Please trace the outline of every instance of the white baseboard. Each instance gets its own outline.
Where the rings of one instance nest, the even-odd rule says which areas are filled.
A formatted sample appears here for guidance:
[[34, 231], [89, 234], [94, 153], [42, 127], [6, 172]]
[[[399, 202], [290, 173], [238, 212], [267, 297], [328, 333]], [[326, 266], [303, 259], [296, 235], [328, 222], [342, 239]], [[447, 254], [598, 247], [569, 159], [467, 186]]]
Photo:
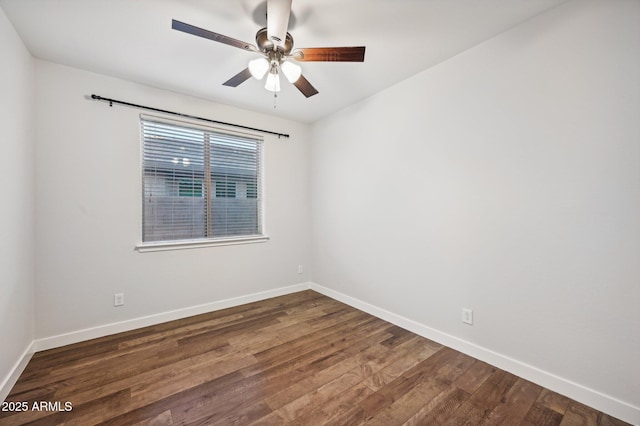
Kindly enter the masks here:
[[25, 350], [20, 358], [13, 367], [9, 373], [5, 378], [0, 385], [0, 401], [4, 402], [8, 395], [11, 390], [26, 367], [31, 358], [35, 351], [33, 341]]
[[640, 408], [602, 393], [530, 365], [422, 324], [339, 292], [312, 282], [308, 285], [311, 289], [417, 334], [485, 362], [589, 406], [632, 424], [640, 425]]
[[285, 287], [204, 304], [137, 318], [120, 322], [103, 325], [80, 330], [35, 340], [32, 345], [35, 351], [40, 351], [50, 349], [118, 333], [201, 314], [237, 306], [301, 291], [309, 289], [309, 282]]
[[6, 377], [0, 384], [0, 400], [4, 401], [35, 352], [63, 346], [109, 335], [132, 330], [148, 326], [232, 307], [293, 293], [309, 289], [309, 282], [223, 300], [147, 316], [75, 331], [32, 341], [28, 347]]
[[27, 348], [10, 373], [0, 385], [0, 400], [4, 400], [26, 366], [34, 352], [53, 348], [174, 320], [280, 296], [305, 290], [311, 289], [422, 336], [454, 349], [566, 396], [632, 424], [640, 425], [640, 408], [517, 360], [485, 348], [370, 304], [350, 296], [312, 282], [308, 282], [281, 288], [223, 300], [115, 323], [90, 328], [36, 340]]

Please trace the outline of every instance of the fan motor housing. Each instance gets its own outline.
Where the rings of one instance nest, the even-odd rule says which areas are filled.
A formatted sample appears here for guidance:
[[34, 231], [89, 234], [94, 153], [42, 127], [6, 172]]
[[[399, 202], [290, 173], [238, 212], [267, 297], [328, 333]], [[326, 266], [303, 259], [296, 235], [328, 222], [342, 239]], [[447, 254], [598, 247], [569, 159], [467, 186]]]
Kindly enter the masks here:
[[256, 43], [258, 47], [261, 51], [266, 53], [270, 51], [280, 50], [285, 55], [289, 55], [293, 47], [294, 42], [291, 34], [287, 32], [286, 37], [284, 44], [284, 48], [282, 47], [275, 47], [274, 43], [268, 38], [267, 32], [267, 28], [265, 27], [256, 32]]

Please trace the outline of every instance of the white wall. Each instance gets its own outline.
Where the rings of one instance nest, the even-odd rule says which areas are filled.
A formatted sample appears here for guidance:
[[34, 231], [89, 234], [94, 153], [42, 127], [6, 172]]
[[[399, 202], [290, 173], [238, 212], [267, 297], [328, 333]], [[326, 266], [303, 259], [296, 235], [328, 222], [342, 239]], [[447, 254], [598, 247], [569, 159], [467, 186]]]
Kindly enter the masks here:
[[[39, 60], [36, 64], [37, 212], [37, 239], [36, 338], [41, 339], [233, 298], [268, 291], [309, 281], [307, 274], [298, 275], [297, 264], [310, 266], [309, 126], [237, 109]], [[147, 253], [139, 253], [133, 249], [141, 239], [141, 191], [139, 110], [87, 100], [93, 94], [189, 114], [292, 134], [290, 139], [265, 135], [266, 181], [266, 230], [271, 239], [264, 243]], [[125, 307], [113, 308], [113, 293], [125, 292]]]
[[34, 243], [34, 161], [33, 112], [33, 62], [30, 55], [5, 15], [4, 11], [0, 8], [0, 91], [0, 166], [1, 174], [0, 184], [0, 263], [0, 348], [0, 400], [4, 400], [6, 391], [17, 378], [14, 373], [20, 373], [18, 365], [29, 348], [33, 339], [34, 315], [34, 303], [33, 296], [35, 277], [34, 270], [35, 254]]
[[[572, 1], [315, 124], [312, 130], [312, 249], [314, 264], [312, 282], [436, 330], [436, 335], [449, 335], [466, 347], [477, 346], [503, 360], [510, 360], [548, 378], [558, 375], [583, 400], [612, 402], [611, 406], [640, 422], [640, 157], [640, 2], [634, 0], [598, 1]], [[474, 310], [474, 326], [461, 323], [463, 306]]]

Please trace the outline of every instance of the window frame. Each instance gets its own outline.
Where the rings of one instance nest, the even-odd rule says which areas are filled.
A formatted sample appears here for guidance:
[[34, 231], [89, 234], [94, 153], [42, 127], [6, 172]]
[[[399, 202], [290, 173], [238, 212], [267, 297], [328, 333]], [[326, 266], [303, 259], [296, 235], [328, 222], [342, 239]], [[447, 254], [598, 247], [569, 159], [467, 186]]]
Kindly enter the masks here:
[[[265, 159], [264, 138], [259, 134], [244, 132], [240, 132], [226, 128], [207, 125], [186, 120], [179, 120], [147, 114], [140, 114], [139, 118], [140, 144], [140, 167], [141, 193], [139, 242], [134, 248], [139, 252], [148, 252], [161, 251], [242, 244], [260, 243], [268, 241], [269, 237], [266, 232], [265, 209]], [[258, 222], [259, 234], [229, 236], [225, 236], [154, 241], [143, 241], [144, 225], [145, 179], [145, 170], [144, 153], [145, 145], [143, 127], [143, 121], [150, 121], [173, 126], [180, 126], [205, 132], [220, 133], [236, 136], [246, 137], [256, 140], [259, 145], [258, 181], [256, 191], [257, 196]], [[211, 181], [211, 187], [208, 195], [204, 194], [205, 181], [202, 181], [203, 196], [205, 203], [210, 202], [216, 198], [216, 191], [213, 174], [209, 177]]]

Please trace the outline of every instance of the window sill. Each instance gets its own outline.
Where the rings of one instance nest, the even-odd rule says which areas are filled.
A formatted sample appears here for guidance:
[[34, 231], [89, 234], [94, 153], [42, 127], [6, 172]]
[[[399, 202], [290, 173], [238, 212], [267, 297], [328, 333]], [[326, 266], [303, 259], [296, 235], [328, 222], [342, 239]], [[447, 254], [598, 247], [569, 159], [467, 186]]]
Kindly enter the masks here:
[[187, 240], [141, 243], [136, 246], [136, 250], [142, 253], [146, 252], [150, 252], [174, 250], [221, 246], [244, 244], [260, 243], [268, 241], [269, 237], [265, 235], [261, 235], [259, 236], [237, 237], [200, 240]]

